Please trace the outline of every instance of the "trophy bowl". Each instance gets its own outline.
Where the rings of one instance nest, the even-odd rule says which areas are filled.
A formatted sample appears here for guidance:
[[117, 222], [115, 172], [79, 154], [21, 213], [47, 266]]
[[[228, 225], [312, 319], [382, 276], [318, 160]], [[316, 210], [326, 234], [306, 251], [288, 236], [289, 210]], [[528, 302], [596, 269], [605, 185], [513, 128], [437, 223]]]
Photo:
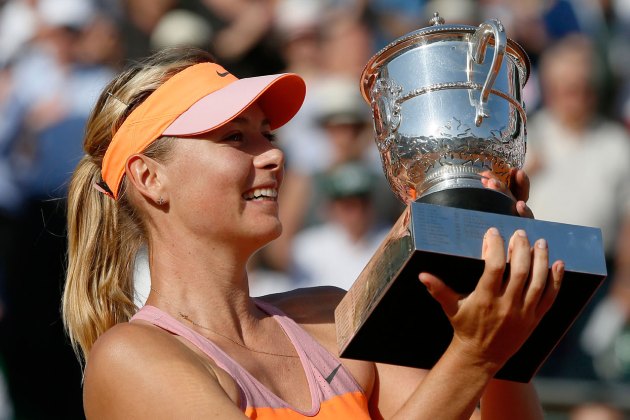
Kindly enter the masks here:
[[[523, 167], [526, 147], [526, 115], [522, 96], [523, 88], [529, 76], [530, 64], [527, 55], [519, 45], [506, 37], [502, 24], [493, 18], [476, 27], [463, 25], [446, 25], [436, 12], [429, 27], [412, 32], [394, 41], [371, 58], [361, 76], [361, 93], [372, 109], [375, 135], [385, 174], [396, 196], [406, 203], [416, 201], [507, 214], [515, 214], [515, 202], [505, 194], [483, 188], [483, 177], [494, 177], [509, 186], [511, 169]], [[492, 57], [485, 57], [489, 46], [492, 50]]]
[[360, 80], [361, 93], [372, 109], [376, 144], [379, 149], [384, 171], [393, 191], [408, 206], [335, 310], [339, 356], [428, 369], [438, 361], [453, 337], [452, 327], [440, 306], [417, 279], [421, 271], [434, 273], [456, 292], [464, 295], [473, 291], [484, 269], [481, 248], [484, 234], [489, 227], [496, 227], [507, 238], [517, 229], [524, 229], [532, 243], [539, 238], [547, 239], [550, 261], [562, 260], [566, 263], [564, 280], [555, 302], [528, 339], [495, 376], [512, 381], [528, 382], [571, 326], [607, 275], [600, 229], [517, 217], [513, 197], [484, 186], [484, 178], [497, 178], [509, 187], [511, 170], [522, 166], [526, 149], [526, 117], [522, 94], [530, 69], [529, 59], [521, 47], [507, 38], [500, 22], [491, 18], [477, 27], [462, 25], [448, 25], [436, 14], [428, 27], [410, 33], [389, 44], [368, 62]]

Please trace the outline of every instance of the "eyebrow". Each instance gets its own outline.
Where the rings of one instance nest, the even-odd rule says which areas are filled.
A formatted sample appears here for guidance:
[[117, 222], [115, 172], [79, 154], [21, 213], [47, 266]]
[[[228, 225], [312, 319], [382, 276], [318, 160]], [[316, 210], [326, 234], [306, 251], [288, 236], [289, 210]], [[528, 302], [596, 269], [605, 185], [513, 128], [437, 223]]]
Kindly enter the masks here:
[[[249, 119], [245, 117], [240, 116], [235, 118], [231, 121], [231, 122], [239, 124], [246, 124], [250, 123], [250, 120]], [[270, 125], [270, 123], [269, 119], [266, 118], [261, 121], [261, 126]]]

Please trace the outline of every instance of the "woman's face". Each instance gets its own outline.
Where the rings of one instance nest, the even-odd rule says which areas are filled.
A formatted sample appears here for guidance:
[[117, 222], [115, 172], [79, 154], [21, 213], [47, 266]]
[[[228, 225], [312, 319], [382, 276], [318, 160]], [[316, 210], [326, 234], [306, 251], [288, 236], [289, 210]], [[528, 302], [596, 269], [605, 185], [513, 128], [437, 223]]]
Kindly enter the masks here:
[[248, 246], [260, 247], [281, 234], [281, 226], [278, 216], [277, 194], [283, 177], [284, 155], [272, 142], [273, 138], [266, 117], [257, 105], [253, 105], [228, 124], [211, 132], [192, 138], [177, 139], [172, 156], [164, 165], [168, 176], [169, 211], [171, 218], [178, 228], [183, 228], [185, 234]]

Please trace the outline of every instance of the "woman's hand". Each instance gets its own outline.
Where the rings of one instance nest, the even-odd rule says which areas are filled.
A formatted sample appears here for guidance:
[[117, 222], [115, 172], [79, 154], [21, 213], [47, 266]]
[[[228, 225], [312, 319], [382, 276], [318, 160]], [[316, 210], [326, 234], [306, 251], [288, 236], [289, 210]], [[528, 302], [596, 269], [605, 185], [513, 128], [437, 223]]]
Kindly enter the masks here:
[[517, 230], [510, 239], [507, 255], [504, 249], [504, 242], [496, 228], [490, 228], [484, 237], [482, 255], [485, 262], [485, 269], [474, 291], [467, 296], [457, 294], [438, 278], [428, 273], [420, 273], [420, 280], [427, 288], [430, 293], [441, 305], [453, 327], [454, 333], [451, 350], [463, 355], [475, 363], [485, 364], [497, 370], [518, 350], [530, 335], [553, 303], [560, 288], [564, 272], [564, 263], [558, 260], [548, 270], [548, 250], [546, 241], [540, 238], [531, 249], [525, 231]]
[[524, 170], [515, 168], [511, 170], [509, 177], [509, 187], [498, 179], [489, 171], [482, 172], [482, 184], [487, 188], [497, 190], [513, 198], [516, 202], [516, 209], [520, 217], [535, 218], [531, 210], [526, 204], [529, 197], [530, 183], [529, 178]]

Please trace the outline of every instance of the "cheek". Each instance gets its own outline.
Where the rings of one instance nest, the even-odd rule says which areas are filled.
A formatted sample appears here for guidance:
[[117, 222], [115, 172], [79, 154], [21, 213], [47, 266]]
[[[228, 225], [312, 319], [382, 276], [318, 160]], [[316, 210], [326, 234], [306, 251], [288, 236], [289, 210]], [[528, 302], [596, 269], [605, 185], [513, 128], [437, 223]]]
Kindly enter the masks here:
[[227, 186], [222, 178], [208, 171], [191, 168], [191, 175], [186, 182], [181, 184], [176, 193], [171, 210], [173, 214], [184, 229], [190, 233], [205, 236], [209, 235], [214, 237], [223, 236], [233, 229], [232, 225], [241, 205], [237, 196], [226, 192]]
[[189, 159], [180, 165], [173, 179], [171, 190], [182, 207], [206, 215], [211, 211], [215, 216], [217, 212], [225, 211], [234, 212], [234, 205], [241, 202], [241, 195], [249, 175], [250, 167], [245, 159], [238, 159], [235, 153], [225, 153], [220, 150], [214, 150], [210, 153], [198, 155], [196, 159]]
[[176, 221], [188, 232], [205, 236], [228, 238], [237, 234], [243, 223], [242, 216], [246, 206], [241, 194], [250, 187], [255, 171], [251, 155], [230, 146], [202, 140], [198, 142], [192, 141], [182, 141], [169, 165], [169, 195], [171, 199], [171, 211]]
[[235, 198], [240, 198], [239, 180], [238, 180], [233, 166], [216, 162], [205, 166], [190, 168], [190, 183], [186, 189], [193, 201], [191, 204], [196, 204], [195, 201], [201, 201], [209, 203], [215, 202], [219, 207], [223, 202], [226, 206]]

